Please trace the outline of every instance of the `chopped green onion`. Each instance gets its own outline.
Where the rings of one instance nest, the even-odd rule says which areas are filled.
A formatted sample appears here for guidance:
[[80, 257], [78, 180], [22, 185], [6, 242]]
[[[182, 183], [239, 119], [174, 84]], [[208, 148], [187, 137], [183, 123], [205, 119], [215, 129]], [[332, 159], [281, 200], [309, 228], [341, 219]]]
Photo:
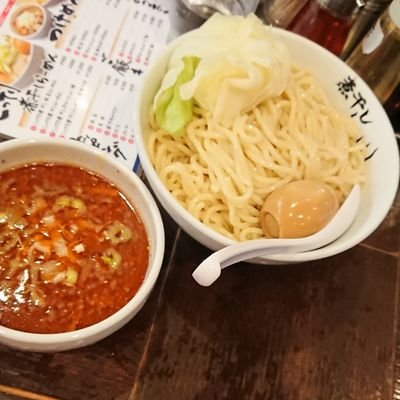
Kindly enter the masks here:
[[5, 212], [0, 212], [0, 224], [6, 224], [8, 221], [8, 214]]
[[45, 299], [45, 294], [38, 288], [34, 285], [32, 283], [29, 287], [29, 289], [31, 300], [33, 305], [43, 308], [46, 304]]
[[27, 253], [28, 261], [31, 265], [32, 264], [39, 260], [43, 260], [47, 258], [50, 254], [52, 250], [48, 247], [43, 245], [39, 242], [34, 242], [30, 247], [28, 250], [28, 255]]
[[61, 282], [64, 282], [66, 278], [66, 273], [64, 270], [63, 272], [59, 272], [55, 274], [51, 280], [52, 283], [57, 284]]
[[53, 207], [53, 211], [56, 212], [66, 208], [71, 208], [76, 209], [79, 214], [85, 213], [86, 209], [86, 205], [81, 199], [65, 195], [64, 195], [57, 198]]
[[53, 247], [55, 252], [58, 257], [67, 257], [68, 255], [68, 249], [66, 243], [66, 241], [61, 237], [59, 238], [54, 240], [53, 243]]
[[53, 208], [57, 211], [60, 209], [65, 208], [70, 206], [71, 199], [70, 196], [62, 196], [57, 198], [55, 204]]
[[28, 225], [28, 221], [24, 218], [22, 217], [16, 220], [12, 221], [12, 227], [16, 229], [22, 230]]
[[0, 254], [4, 254], [11, 250], [17, 245], [18, 241], [18, 236], [16, 232], [11, 230], [6, 230], [2, 232], [0, 232]]
[[83, 243], [78, 243], [80, 244], [75, 245], [73, 248], [74, 251], [79, 254], [85, 251], [85, 247]]
[[25, 212], [23, 209], [16, 208], [18, 209], [12, 209], [8, 212], [7, 213], [7, 221], [10, 228], [23, 230], [28, 224], [28, 222], [23, 216]]
[[51, 215], [47, 215], [43, 217], [42, 218], [42, 222], [46, 225], [50, 225], [54, 224], [56, 220], [55, 219], [54, 215], [50, 214]]
[[119, 222], [115, 222], [108, 226], [108, 227], [104, 233], [106, 239], [110, 241], [113, 245], [115, 245], [129, 241], [132, 237], [132, 232], [130, 228], [123, 224]]
[[12, 278], [20, 269], [25, 267], [27, 265], [27, 261], [25, 260], [14, 259], [10, 261], [9, 266], [9, 267], [6, 273], [6, 277]]
[[115, 249], [111, 248], [110, 248], [103, 253], [102, 259], [104, 263], [110, 266], [114, 269], [116, 269], [120, 266], [121, 260], [121, 256]]
[[32, 287], [36, 287], [39, 277], [40, 269], [37, 265], [33, 264], [30, 264], [29, 267], [29, 274], [30, 282]]
[[39, 211], [45, 208], [47, 204], [45, 199], [42, 197], [37, 197], [33, 198], [29, 207], [27, 207], [27, 212], [30, 214], [34, 214]]
[[58, 261], [52, 260], [41, 264], [40, 269], [40, 276], [43, 281], [53, 281], [56, 275], [60, 273], [60, 264]]
[[68, 267], [66, 271], [66, 274], [64, 283], [65, 283], [68, 285], [75, 286], [77, 282], [78, 278], [78, 273], [75, 269]]
[[80, 199], [72, 197], [71, 202], [71, 207], [76, 209], [85, 211], [86, 209], [85, 203]]

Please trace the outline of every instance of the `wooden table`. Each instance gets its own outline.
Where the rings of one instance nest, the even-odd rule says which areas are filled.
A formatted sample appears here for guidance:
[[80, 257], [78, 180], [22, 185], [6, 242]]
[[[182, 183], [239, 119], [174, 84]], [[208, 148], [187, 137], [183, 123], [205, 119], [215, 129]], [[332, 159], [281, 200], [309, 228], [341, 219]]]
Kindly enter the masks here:
[[131, 400], [135, 399], [156, 400], [235, 400], [400, 400], [399, 276], [400, 261], [400, 192], [390, 212], [376, 232], [360, 245], [344, 253], [325, 260], [289, 266], [258, 266], [243, 263], [228, 269], [211, 288], [197, 286], [191, 275], [197, 264], [211, 252], [190, 238], [165, 215], [166, 249], [164, 264], [155, 289], [140, 313], [118, 332], [98, 343], [87, 348], [55, 354], [44, 354], [20, 352], [0, 346], [0, 399]]

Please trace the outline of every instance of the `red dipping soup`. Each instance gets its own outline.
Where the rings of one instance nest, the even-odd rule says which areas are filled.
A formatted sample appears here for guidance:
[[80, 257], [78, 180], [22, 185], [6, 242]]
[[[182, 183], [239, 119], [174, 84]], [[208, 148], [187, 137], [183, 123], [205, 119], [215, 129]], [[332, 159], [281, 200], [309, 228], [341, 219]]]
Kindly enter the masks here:
[[116, 187], [102, 177], [78, 167], [55, 164], [32, 164], [0, 173], [0, 325], [22, 331], [37, 333], [60, 333], [87, 327], [106, 318], [121, 308], [134, 296], [144, 279], [148, 265], [149, 253], [149, 242], [144, 226], [133, 207]]

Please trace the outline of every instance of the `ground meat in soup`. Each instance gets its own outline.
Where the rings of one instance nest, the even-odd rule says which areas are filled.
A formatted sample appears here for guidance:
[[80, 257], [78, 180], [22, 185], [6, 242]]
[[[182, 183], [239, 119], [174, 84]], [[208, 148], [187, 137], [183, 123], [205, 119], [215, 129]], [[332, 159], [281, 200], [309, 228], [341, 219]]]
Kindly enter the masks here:
[[59, 333], [83, 328], [103, 320], [121, 308], [134, 296], [144, 279], [148, 265], [149, 245], [145, 229], [138, 215], [117, 188], [100, 176], [73, 166], [52, 164], [34, 164], [0, 173], [0, 325], [23, 331], [37, 333]]

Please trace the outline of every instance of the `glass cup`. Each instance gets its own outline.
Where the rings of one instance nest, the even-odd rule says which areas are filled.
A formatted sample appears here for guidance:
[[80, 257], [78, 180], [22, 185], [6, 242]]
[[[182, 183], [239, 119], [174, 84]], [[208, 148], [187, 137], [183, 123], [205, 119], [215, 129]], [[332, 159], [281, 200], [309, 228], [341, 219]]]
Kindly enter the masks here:
[[171, 6], [171, 26], [172, 30], [175, 34], [175, 36], [198, 27], [209, 17], [216, 12], [226, 15], [241, 15], [245, 16], [251, 13], [255, 13], [260, 0], [174, 0]]

